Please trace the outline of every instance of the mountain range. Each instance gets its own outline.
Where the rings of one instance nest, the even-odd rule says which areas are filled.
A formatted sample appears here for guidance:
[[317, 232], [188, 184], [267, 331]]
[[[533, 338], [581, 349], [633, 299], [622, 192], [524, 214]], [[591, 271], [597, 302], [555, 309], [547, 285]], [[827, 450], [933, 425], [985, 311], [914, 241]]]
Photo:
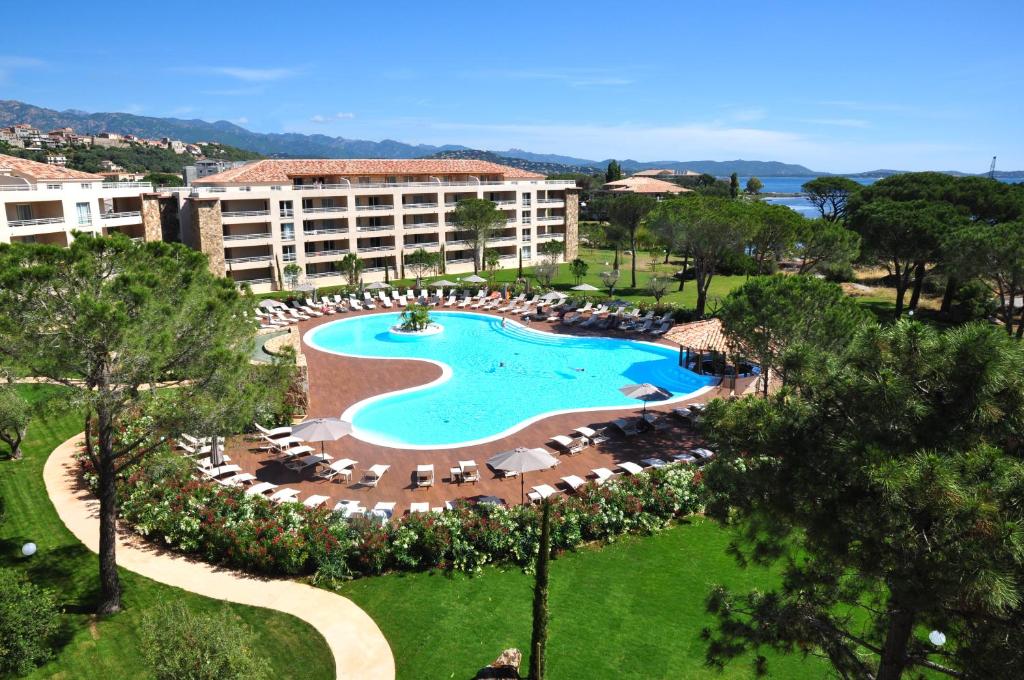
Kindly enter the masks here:
[[[411, 144], [389, 139], [378, 141], [350, 139], [319, 134], [253, 132], [228, 121], [210, 122], [198, 119], [164, 118], [117, 112], [90, 113], [72, 109], [59, 111], [14, 100], [0, 100], [0, 127], [25, 122], [45, 131], [66, 126], [86, 134], [112, 132], [150, 138], [169, 137], [187, 142], [217, 142], [275, 157], [338, 158], [416, 158], [434, 156], [486, 159], [545, 174], [570, 173], [592, 173], [603, 170], [611, 159], [594, 160], [554, 154], [535, 153], [519, 149], [482, 151], [455, 144], [439, 145]], [[693, 171], [723, 177], [734, 172], [742, 176], [774, 177], [785, 176], [809, 176], [835, 174], [814, 171], [802, 165], [768, 161], [747, 160], [715, 161], [710, 160], [641, 162], [627, 158], [618, 162], [626, 173], [657, 168]], [[861, 176], [884, 176], [898, 171], [881, 171], [856, 173]], [[998, 172], [997, 177], [1014, 177], [1021, 172]]]

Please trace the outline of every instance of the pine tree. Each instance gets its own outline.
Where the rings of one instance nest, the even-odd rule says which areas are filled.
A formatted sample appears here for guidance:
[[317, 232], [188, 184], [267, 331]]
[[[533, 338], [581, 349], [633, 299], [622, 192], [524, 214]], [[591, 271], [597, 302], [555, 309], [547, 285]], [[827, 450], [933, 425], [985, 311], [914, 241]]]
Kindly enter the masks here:
[[737, 198], [739, 194], [739, 185], [738, 174], [734, 172], [731, 174], [730, 179], [729, 193], [731, 198]]
[[622, 172], [621, 167], [617, 161], [613, 159], [608, 164], [606, 172], [606, 182], [616, 181], [622, 178]]

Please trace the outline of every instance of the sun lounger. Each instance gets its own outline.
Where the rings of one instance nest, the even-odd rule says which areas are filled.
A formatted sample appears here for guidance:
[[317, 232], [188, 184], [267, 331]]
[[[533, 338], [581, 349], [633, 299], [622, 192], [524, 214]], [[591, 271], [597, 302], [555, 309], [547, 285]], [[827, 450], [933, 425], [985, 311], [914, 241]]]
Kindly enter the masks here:
[[409, 514], [423, 513], [427, 513], [431, 510], [430, 506], [428, 502], [414, 502], [410, 504]]
[[231, 474], [238, 473], [242, 471], [241, 467], [235, 464], [228, 464], [213, 468], [207, 467], [197, 467], [196, 469], [205, 477], [211, 479]]
[[619, 418], [611, 421], [611, 424], [621, 431], [627, 437], [636, 435], [640, 433], [639, 424], [639, 420], [634, 418], [626, 419]]
[[368, 291], [363, 291], [363, 300], [359, 302], [367, 309], [375, 309], [376, 306], [371, 295]]
[[245, 495], [262, 495], [271, 490], [278, 488], [278, 485], [267, 482], [260, 482], [249, 487], [244, 491]]
[[363, 310], [363, 306], [356, 298], [354, 294], [350, 294], [348, 300], [348, 304], [350, 308], [359, 311]]
[[224, 478], [214, 478], [214, 481], [225, 486], [240, 486], [255, 481], [257, 478], [250, 473], [239, 472], [232, 476]]
[[588, 445], [588, 440], [581, 436], [575, 437], [571, 437], [564, 435], [556, 435], [550, 439], [557, 448], [570, 455], [574, 455], [583, 451]]
[[690, 451], [691, 454], [703, 461], [709, 461], [715, 457], [715, 453], [709, 449], [703, 448], [695, 448]]
[[417, 465], [416, 472], [416, 482], [417, 486], [433, 486], [434, 482], [434, 464], [425, 464], [423, 465]]
[[634, 462], [626, 461], [627, 462], [620, 463], [618, 467], [624, 471], [632, 475], [638, 474], [643, 471], [642, 467]]
[[449, 307], [453, 307], [456, 303], [457, 298], [454, 294], [449, 296], [447, 300], [444, 304], [444, 306]]
[[254, 423], [257, 430], [263, 437], [270, 439], [277, 439], [292, 435], [292, 428], [289, 426], [284, 426], [271, 429], [265, 428], [258, 423]]
[[285, 467], [296, 472], [300, 472], [310, 467], [313, 467], [323, 462], [329, 461], [332, 457], [328, 455], [317, 453], [318, 454], [307, 455], [297, 458], [293, 458], [285, 463]]
[[316, 477], [327, 480], [332, 480], [338, 477], [344, 478], [347, 481], [351, 481], [352, 467], [358, 462], [353, 460], [345, 458], [331, 463], [320, 470], [315, 475]]
[[542, 484], [532, 487], [532, 491], [527, 495], [533, 500], [539, 500], [547, 498], [559, 492], [556, 489], [548, 484]]
[[698, 459], [692, 455], [688, 453], [679, 453], [681, 454], [676, 454], [671, 457], [673, 461], [686, 464], [692, 464], [697, 463]]
[[595, 477], [595, 481], [598, 486], [603, 485], [607, 480], [612, 478], [614, 474], [609, 468], [596, 468], [591, 471]]
[[397, 504], [394, 502], [386, 502], [382, 501], [377, 503], [369, 514], [375, 518], [379, 519], [383, 522], [387, 522], [393, 516], [394, 510]]
[[643, 421], [649, 426], [653, 428], [656, 431], [664, 431], [670, 429], [671, 425], [666, 416], [653, 413], [646, 413], [643, 417]]
[[595, 430], [589, 427], [580, 427], [573, 430], [581, 436], [586, 438], [592, 445], [596, 445], [608, 441], [609, 437], [604, 429]]
[[[207, 469], [212, 467], [212, 457], [207, 457], [203, 458], [196, 461], [197, 465], [203, 468], [207, 468]], [[222, 464], [231, 461], [231, 458], [225, 454], [222, 457]]]
[[208, 445], [196, 448], [184, 443], [179, 443], [177, 447], [194, 457], [211, 454], [212, 447]]
[[317, 508], [323, 505], [330, 500], [328, 496], [314, 494], [305, 499], [302, 503], [306, 508]]
[[475, 483], [479, 481], [479, 469], [475, 461], [459, 461], [458, 464], [461, 472], [460, 477], [460, 482], [468, 482]]
[[[198, 438], [182, 432], [178, 439], [183, 442], [193, 447], [211, 446], [212, 444], [213, 437], [204, 437]], [[223, 447], [226, 442], [226, 438], [222, 436], [218, 436], [217, 439], [218, 443]]]
[[375, 464], [368, 469], [364, 474], [360, 483], [365, 486], [376, 487], [383, 475], [387, 472], [390, 467], [389, 465], [379, 464]]
[[657, 468], [663, 467], [668, 464], [665, 460], [658, 458], [653, 457], [644, 459], [641, 462], [648, 467]]
[[316, 449], [308, 445], [299, 445], [280, 449], [280, 454], [277, 459], [280, 462], [290, 461], [313, 453]]
[[293, 488], [286, 487], [275, 492], [269, 496], [270, 501], [278, 504], [286, 502], [297, 502], [300, 491]]
[[658, 328], [648, 331], [649, 335], [657, 337], [665, 334], [671, 329], [673, 325], [671, 321], [666, 321], [661, 324]]
[[334, 512], [340, 514], [346, 518], [363, 515], [366, 513], [366, 509], [360, 505], [358, 501], [354, 500], [342, 500], [337, 503], [333, 509]]
[[576, 491], [581, 487], [586, 484], [586, 480], [576, 475], [571, 475], [560, 478], [572, 491]]

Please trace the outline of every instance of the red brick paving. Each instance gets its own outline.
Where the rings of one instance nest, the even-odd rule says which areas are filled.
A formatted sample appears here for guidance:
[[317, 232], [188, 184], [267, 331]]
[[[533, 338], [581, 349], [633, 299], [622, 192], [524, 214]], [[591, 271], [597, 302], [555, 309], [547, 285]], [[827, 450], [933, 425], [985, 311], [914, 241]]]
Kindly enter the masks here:
[[[261, 480], [300, 489], [300, 500], [317, 493], [331, 497], [330, 506], [339, 500], [356, 500], [369, 509], [379, 501], [397, 501], [396, 514], [405, 514], [411, 502], [424, 501], [435, 507], [449, 500], [491, 494], [514, 504], [520, 501], [520, 481], [498, 477], [484, 464], [491, 455], [517, 447], [545, 447], [562, 461], [555, 468], [526, 475], [526, 488], [543, 483], [565, 489], [559, 478], [574, 474], [587, 479], [593, 468], [606, 467], [614, 470], [618, 463], [655, 456], [667, 459], [670, 455], [687, 450], [698, 443], [689, 431], [673, 422], [673, 427], [663, 432], [648, 432], [628, 439], [616, 434], [607, 442], [572, 456], [557, 454], [548, 444], [553, 435], [570, 434], [574, 428], [586, 425], [596, 428], [617, 417], [637, 415], [639, 408], [627, 408], [622, 410], [581, 412], [548, 417], [502, 439], [475, 446], [455, 449], [405, 450], [371, 444], [352, 437], [325, 443], [325, 450], [336, 458], [346, 457], [358, 461], [351, 482], [314, 480], [311, 472], [295, 473], [270, 460], [266, 453], [257, 451], [258, 441], [234, 439], [227, 444], [232, 461]], [[369, 396], [431, 382], [440, 375], [439, 367], [423, 362], [350, 358], [318, 351], [303, 343], [309, 369], [310, 417], [337, 417], [349, 406]], [[462, 460], [476, 460], [482, 473], [479, 483], [459, 485], [451, 483], [448, 470]], [[360, 486], [359, 479], [366, 468], [379, 463], [392, 466], [375, 488]], [[435, 464], [435, 485], [428, 488], [415, 487], [412, 479], [417, 464]], [[343, 315], [330, 315], [300, 323], [301, 333], [321, 324], [361, 313], [356, 312]], [[545, 322], [532, 324], [548, 331], [581, 334], [585, 331]], [[718, 387], [692, 401], [703, 401], [723, 394], [726, 388]], [[666, 411], [683, 404], [677, 403], [668, 408], [648, 407], [650, 411]], [[607, 331], [592, 334], [638, 337]]]

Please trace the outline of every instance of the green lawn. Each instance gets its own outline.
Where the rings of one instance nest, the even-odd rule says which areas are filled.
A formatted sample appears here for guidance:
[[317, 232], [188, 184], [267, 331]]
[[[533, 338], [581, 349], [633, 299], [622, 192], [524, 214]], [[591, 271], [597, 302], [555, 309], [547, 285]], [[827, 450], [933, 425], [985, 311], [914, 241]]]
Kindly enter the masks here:
[[[771, 585], [774, 575], [762, 569], [741, 570], [725, 552], [728, 534], [709, 521], [699, 519], [649, 537], [629, 537], [613, 545], [562, 556], [552, 563], [551, 576], [548, 669], [550, 678], [637, 679], [752, 678], [750, 661], [738, 660], [721, 673], [704, 666], [704, 643], [699, 639], [700, 630], [712, 620], [704, 611], [704, 600], [711, 584], [723, 583], [740, 589]], [[469, 678], [507, 646], [528, 649], [531, 631], [532, 577], [518, 570], [489, 569], [474, 577], [430, 573], [386, 576], [359, 580], [342, 585], [338, 591], [364, 608], [382, 628], [395, 654], [399, 680], [422, 678]], [[817, 658], [770, 656], [769, 667], [772, 678], [825, 677], [828, 670]]]
[[[275, 678], [334, 678], [334, 662], [326, 643], [316, 630], [292, 616], [260, 608], [225, 604], [158, 583], [122, 570], [125, 612], [100, 620], [91, 615], [97, 599], [98, 559], [67, 531], [47, 497], [41, 473], [46, 457], [58, 444], [81, 430], [81, 419], [75, 412], [60, 416], [32, 422], [28, 433], [22, 461], [0, 460], [0, 494], [6, 502], [6, 520], [0, 527], [0, 566], [17, 568], [27, 573], [33, 582], [54, 589], [65, 610], [64, 628], [55, 659], [30, 676], [34, 678], [150, 678], [140, 654], [137, 633], [141, 612], [160, 602], [178, 599], [194, 609], [208, 611], [225, 606], [253, 629], [259, 639], [259, 648], [269, 656]], [[30, 559], [20, 557], [20, 547], [29, 540], [36, 542], [40, 551]], [[27, 398], [37, 399], [54, 387], [21, 386]]]

